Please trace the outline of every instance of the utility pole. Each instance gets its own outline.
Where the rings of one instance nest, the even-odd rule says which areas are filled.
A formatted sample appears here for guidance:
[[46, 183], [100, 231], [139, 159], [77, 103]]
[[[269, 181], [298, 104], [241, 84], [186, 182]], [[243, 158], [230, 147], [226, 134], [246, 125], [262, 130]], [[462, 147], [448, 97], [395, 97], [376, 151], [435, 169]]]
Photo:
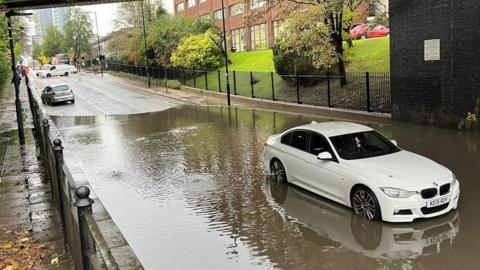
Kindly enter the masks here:
[[227, 40], [226, 29], [225, 15], [224, 0], [221, 1], [222, 6], [222, 10], [223, 30], [223, 40], [225, 53], [224, 56], [226, 71], [226, 78], [227, 98], [227, 103], [229, 107], [231, 105], [230, 94], [229, 71], [228, 66]]
[[97, 13], [95, 12], [93, 12], [95, 16], [96, 29], [97, 33], [97, 41], [98, 53], [98, 57], [100, 65], [101, 75], [103, 78], [103, 69], [101, 59], [101, 52], [100, 45], [99, 32], [98, 28]]
[[12, 24], [11, 17], [16, 16], [24, 16], [33, 15], [30, 13], [17, 13], [11, 10], [6, 15], [8, 20], [7, 21], [8, 28], [9, 40], [11, 59], [11, 66], [13, 74], [13, 82], [15, 90], [15, 103], [16, 111], [17, 123], [19, 142], [21, 146], [25, 145], [25, 138], [24, 133], [23, 118], [21, 102], [19, 94], [20, 94], [20, 90], [21, 74], [16, 73], [15, 56], [14, 45]]
[[145, 2], [142, 0], [141, 3], [142, 16], [143, 28], [144, 45], [145, 49], [146, 65], [146, 71], [148, 83], [148, 86], [150, 89], [151, 85], [149, 70], [149, 66], [148, 51], [146, 37], [146, 30], [144, 14], [144, 6], [143, 2]]

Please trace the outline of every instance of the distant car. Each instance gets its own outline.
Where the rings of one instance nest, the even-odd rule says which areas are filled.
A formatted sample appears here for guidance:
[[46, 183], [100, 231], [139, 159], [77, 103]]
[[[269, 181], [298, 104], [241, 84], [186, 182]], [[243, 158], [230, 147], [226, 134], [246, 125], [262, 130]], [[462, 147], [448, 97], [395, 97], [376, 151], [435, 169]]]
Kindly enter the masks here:
[[419, 218], [428, 218], [438, 216], [457, 208], [460, 192], [460, 185], [455, 175], [447, 168], [429, 159], [399, 148], [394, 141], [390, 141], [370, 127], [348, 122], [327, 122], [313, 123], [290, 129], [281, 134], [269, 136], [263, 154], [263, 165], [277, 181], [291, 183], [329, 199], [353, 208], [355, 213], [371, 220], [382, 220], [390, 222], [410, 222]]
[[41, 97], [42, 103], [44, 104], [53, 105], [57, 103], [71, 102], [73, 104], [75, 103], [75, 99], [73, 91], [68, 85], [63, 84], [61, 85], [56, 85], [46, 86], [42, 92]]
[[45, 65], [43, 70], [40, 70], [36, 72], [36, 76], [41, 77], [63, 76], [68, 76], [70, 72], [70, 66], [68, 65]]
[[384, 37], [388, 35], [389, 33], [389, 28], [379, 24], [361, 24], [356, 26], [350, 30], [350, 33], [353, 39], [368, 38], [380, 37]]

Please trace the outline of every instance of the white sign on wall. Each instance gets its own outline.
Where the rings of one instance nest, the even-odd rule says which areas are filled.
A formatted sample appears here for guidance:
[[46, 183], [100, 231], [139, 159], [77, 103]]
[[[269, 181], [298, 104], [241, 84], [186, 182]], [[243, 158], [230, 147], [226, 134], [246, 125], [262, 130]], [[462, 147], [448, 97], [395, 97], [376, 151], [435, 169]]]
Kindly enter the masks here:
[[440, 39], [432, 39], [428, 40], [425, 40], [424, 43], [424, 60], [427, 61], [436, 61], [440, 60]]

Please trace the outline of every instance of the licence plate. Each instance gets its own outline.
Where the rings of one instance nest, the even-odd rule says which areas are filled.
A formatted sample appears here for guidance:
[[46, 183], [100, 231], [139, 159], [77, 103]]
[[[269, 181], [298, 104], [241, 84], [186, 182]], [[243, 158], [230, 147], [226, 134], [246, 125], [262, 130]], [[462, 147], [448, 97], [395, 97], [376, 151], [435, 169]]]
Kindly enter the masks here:
[[428, 245], [435, 244], [441, 242], [443, 242], [445, 239], [450, 238], [450, 233], [448, 232], [444, 233], [442, 233], [439, 235], [427, 238], [427, 241], [426, 241]]
[[443, 197], [437, 198], [436, 199], [428, 201], [427, 204], [427, 208], [435, 207], [446, 203], [449, 201], [449, 197], [447, 196]]

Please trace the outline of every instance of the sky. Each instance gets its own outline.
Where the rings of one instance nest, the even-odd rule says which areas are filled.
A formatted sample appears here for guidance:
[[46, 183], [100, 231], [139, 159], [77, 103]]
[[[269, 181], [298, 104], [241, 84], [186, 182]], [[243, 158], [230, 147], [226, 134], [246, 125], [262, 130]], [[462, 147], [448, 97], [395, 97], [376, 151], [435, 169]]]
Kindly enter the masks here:
[[[114, 3], [112, 4], [104, 4], [87, 6], [83, 6], [82, 9], [90, 12], [96, 12], [97, 14], [98, 25], [99, 31], [98, 31], [100, 36], [104, 36], [115, 30], [113, 21], [115, 17], [116, 13], [117, 7], [120, 3]], [[164, 6], [169, 12], [173, 12], [173, 0], [162, 0]], [[96, 34], [95, 21], [94, 13], [90, 14], [92, 20], [94, 28], [92, 32]]]

